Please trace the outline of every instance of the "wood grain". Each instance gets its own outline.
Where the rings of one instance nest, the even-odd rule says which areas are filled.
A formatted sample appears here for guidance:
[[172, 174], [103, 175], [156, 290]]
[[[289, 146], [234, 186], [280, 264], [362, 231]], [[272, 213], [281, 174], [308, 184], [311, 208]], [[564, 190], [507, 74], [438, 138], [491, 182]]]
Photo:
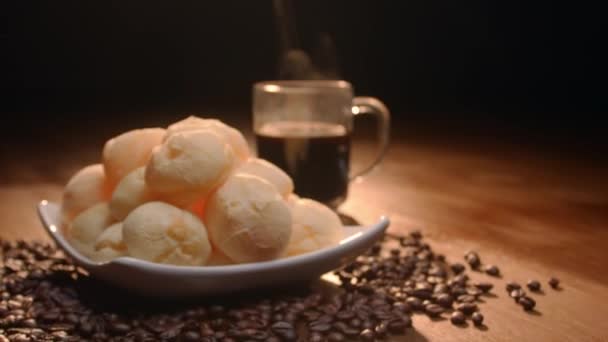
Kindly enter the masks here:
[[[341, 207], [342, 212], [362, 222], [371, 222], [384, 213], [392, 219], [391, 232], [405, 232], [413, 228], [420, 229], [434, 248], [452, 260], [461, 260], [464, 252], [471, 249], [478, 251], [484, 262], [499, 265], [504, 276], [498, 281], [473, 272], [473, 278], [483, 278], [495, 282], [497, 298], [489, 299], [481, 306], [487, 322], [487, 329], [454, 327], [448, 321], [432, 322], [424, 315], [414, 316], [414, 329], [400, 341], [608, 341], [608, 234], [608, 168], [598, 164], [583, 164], [578, 161], [527, 152], [517, 148], [493, 147], [491, 142], [478, 146], [460, 146], [448, 142], [394, 141], [383, 165], [367, 177], [352, 184], [348, 200]], [[62, 185], [77, 168], [96, 161], [102, 141], [108, 136], [100, 135], [91, 137], [76, 146], [58, 143], [44, 149], [39, 146], [23, 147], [15, 152], [5, 145], [0, 151], [3, 168], [0, 172], [0, 237], [7, 239], [46, 239], [35, 213], [35, 205], [40, 199], [60, 200]], [[507, 297], [504, 287], [506, 281], [526, 282], [529, 278], [543, 281], [546, 294], [536, 296], [538, 312], [533, 314], [524, 312]], [[354, 146], [354, 168], [362, 165], [373, 153], [373, 144], [362, 142]], [[548, 288], [546, 281], [551, 275], [562, 279], [563, 291], [555, 291]]]

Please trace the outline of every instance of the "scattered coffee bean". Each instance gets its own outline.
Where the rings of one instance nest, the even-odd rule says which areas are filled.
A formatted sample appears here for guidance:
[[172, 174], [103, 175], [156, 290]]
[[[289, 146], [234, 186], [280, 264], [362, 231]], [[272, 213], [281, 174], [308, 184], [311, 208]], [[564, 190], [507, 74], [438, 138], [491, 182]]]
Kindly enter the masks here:
[[488, 265], [490, 266], [486, 266], [485, 269], [486, 274], [493, 276], [498, 276], [500, 275], [500, 271], [498, 267], [495, 265]]
[[471, 320], [473, 321], [474, 325], [478, 326], [482, 325], [484, 320], [484, 316], [482, 314], [478, 312], [474, 312], [472, 315]]
[[529, 282], [528, 280], [527, 286], [529, 290], [535, 292], [540, 291], [541, 287], [541, 285], [539, 281], [535, 280], [530, 280]]
[[327, 336], [327, 340], [330, 342], [341, 342], [346, 340], [345, 336], [341, 333], [337, 332], [332, 332]]
[[476, 298], [480, 296], [483, 292], [477, 288], [475, 287], [467, 287], [466, 289], [466, 293], [469, 295], [473, 296]]
[[487, 293], [491, 291], [493, 287], [493, 285], [492, 283], [484, 282], [480, 282], [474, 284], [475, 287], [484, 293]]
[[474, 251], [470, 251], [465, 254], [465, 260], [469, 265], [472, 269], [476, 269], [480, 266], [481, 262], [479, 255], [475, 252]]
[[271, 327], [272, 332], [282, 339], [286, 341], [293, 341], [297, 339], [297, 337], [294, 326], [291, 323], [283, 321], [281, 321], [274, 323]]
[[394, 319], [389, 322], [387, 326], [388, 327], [388, 331], [394, 334], [401, 335], [399, 334], [404, 334], [407, 327], [406, 322], [405, 322], [401, 319]]
[[360, 332], [359, 339], [362, 341], [371, 341], [371, 342], [375, 341], [375, 336], [374, 332], [370, 329], [366, 329]]
[[437, 284], [434, 289], [434, 293], [448, 293], [450, 290], [449, 286], [447, 284], [441, 283], [439, 284]]
[[548, 282], [550, 286], [554, 289], [555, 289], [559, 288], [560, 284], [559, 278], [551, 277]]
[[[0, 240], [0, 336], [18, 337], [20, 333], [31, 340], [149, 341], [160, 340], [193, 341], [297, 341], [300, 325], [307, 340], [317, 341], [372, 340], [405, 333], [412, 323], [410, 316], [413, 310], [421, 311], [432, 317], [438, 317], [458, 303], [450, 319], [455, 324], [469, 314], [474, 322], [479, 319], [476, 304], [480, 295], [493, 289], [490, 283], [470, 283], [465, 266], [460, 263], [451, 263], [424, 242], [418, 231], [407, 236], [397, 237], [400, 246], [394, 248], [390, 240], [377, 244], [367, 252], [335, 273], [342, 284], [338, 292], [325, 297], [316, 292], [256, 299], [240, 302], [228, 302], [214, 305], [180, 304], [165, 312], [162, 306], [140, 301], [118, 290], [104, 287], [66, 259], [61, 252], [52, 246], [27, 242], [11, 243]], [[481, 266], [479, 254], [472, 252], [465, 256], [466, 263], [475, 269]], [[99, 300], [96, 294], [102, 291], [110, 291], [119, 306]], [[534, 307], [533, 300], [520, 293], [518, 303], [525, 308]], [[150, 312], [137, 312], [133, 308], [151, 306]], [[521, 288], [512, 286], [509, 292]]]
[[313, 332], [314, 333], [310, 334], [309, 339], [310, 342], [322, 342], [326, 340], [322, 334]]
[[422, 310], [424, 307], [421, 299], [414, 297], [409, 297], [406, 299], [406, 303], [410, 305], [414, 310]]
[[455, 311], [451, 314], [450, 319], [451, 323], [455, 325], [460, 325], [465, 323], [466, 319], [465, 315], [460, 311]]
[[403, 313], [411, 313], [412, 309], [412, 307], [410, 304], [403, 302], [397, 302], [393, 303], [393, 308], [396, 312]]
[[515, 299], [516, 300], [519, 298], [524, 297], [526, 294], [524, 290], [520, 288], [521, 289], [516, 289], [510, 292], [509, 295], [510, 297]]
[[522, 305], [523, 309], [527, 311], [533, 310], [536, 304], [536, 303], [532, 298], [525, 296], [524, 296], [517, 299], [518, 304]]
[[331, 330], [331, 326], [329, 323], [321, 322], [314, 322], [311, 324], [309, 324], [309, 327], [310, 331], [322, 333], [329, 332], [327, 331]]
[[410, 237], [416, 240], [418, 240], [422, 239], [422, 233], [418, 230], [414, 230], [409, 233]]
[[508, 293], [512, 292], [514, 290], [521, 289], [521, 285], [515, 282], [510, 282], [506, 284], [506, 289]]
[[439, 317], [445, 311], [443, 307], [437, 304], [430, 304], [425, 307], [425, 311], [429, 317]]
[[470, 295], [466, 294], [468, 295], [462, 295], [457, 297], [457, 301], [461, 303], [473, 303], [477, 300], [475, 296]]
[[201, 337], [200, 334], [194, 331], [189, 331], [185, 333], [183, 337], [185, 341], [192, 341], [190, 342], [200, 341]]
[[477, 305], [473, 303], [461, 303], [456, 306], [456, 310], [460, 311], [465, 314], [468, 315], [469, 315], [476, 311], [477, 309]]
[[122, 323], [115, 323], [111, 325], [111, 330], [113, 333], [118, 334], [120, 335], [125, 334], [131, 330], [129, 329], [131, 329], [129, 325]]
[[444, 293], [440, 295], [436, 298], [437, 305], [438, 304], [445, 308], [451, 308], [453, 300], [451, 296], [448, 294]]

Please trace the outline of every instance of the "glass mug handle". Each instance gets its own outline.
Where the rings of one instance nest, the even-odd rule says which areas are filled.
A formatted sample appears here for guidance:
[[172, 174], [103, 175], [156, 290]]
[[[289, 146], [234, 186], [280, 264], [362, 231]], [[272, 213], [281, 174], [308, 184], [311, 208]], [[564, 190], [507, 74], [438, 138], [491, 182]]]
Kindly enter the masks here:
[[374, 158], [371, 163], [361, 170], [350, 175], [349, 179], [351, 181], [365, 175], [371, 171], [381, 162], [387, 151], [390, 137], [390, 113], [386, 105], [376, 98], [372, 97], [354, 97], [353, 102], [352, 113], [355, 118], [360, 115], [369, 114], [376, 116], [378, 123], [378, 149]]

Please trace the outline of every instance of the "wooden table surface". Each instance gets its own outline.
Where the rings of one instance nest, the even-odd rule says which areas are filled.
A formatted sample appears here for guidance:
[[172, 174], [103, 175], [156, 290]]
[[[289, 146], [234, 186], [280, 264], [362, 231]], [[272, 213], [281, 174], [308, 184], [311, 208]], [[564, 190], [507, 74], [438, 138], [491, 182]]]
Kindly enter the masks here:
[[[493, 147], [492, 143], [469, 147], [447, 142], [411, 139], [394, 141], [382, 166], [364, 179], [352, 184], [348, 200], [340, 210], [361, 222], [372, 222], [383, 214], [391, 217], [391, 232], [405, 232], [413, 228], [420, 229], [436, 251], [443, 253], [451, 260], [461, 261], [464, 251], [477, 250], [485, 263], [499, 264], [504, 278], [495, 280], [471, 271], [473, 278], [483, 278], [495, 282], [497, 298], [488, 300], [481, 306], [487, 322], [487, 329], [454, 327], [448, 321], [432, 322], [424, 315], [414, 315], [414, 328], [402, 341], [608, 341], [608, 183], [606, 166], [547, 154], [528, 152], [520, 148]], [[82, 135], [76, 144], [45, 138], [16, 149], [6, 144], [0, 145], [0, 238], [46, 239], [35, 213], [35, 205], [40, 199], [60, 200], [62, 186], [73, 171], [97, 160], [103, 140], [115, 132], [111, 129], [92, 136]], [[536, 295], [538, 314], [526, 313], [505, 294], [504, 283], [511, 280], [524, 282], [532, 278], [543, 281], [546, 294]], [[355, 145], [354, 169], [373, 153], [373, 144], [359, 143]], [[562, 279], [563, 291], [548, 289], [546, 281], [551, 275]]]

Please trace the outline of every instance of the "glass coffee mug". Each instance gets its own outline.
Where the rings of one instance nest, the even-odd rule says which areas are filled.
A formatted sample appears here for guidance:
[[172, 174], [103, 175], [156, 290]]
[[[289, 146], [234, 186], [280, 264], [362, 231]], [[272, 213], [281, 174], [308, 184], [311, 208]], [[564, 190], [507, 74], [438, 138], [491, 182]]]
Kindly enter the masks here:
[[[346, 199], [349, 181], [367, 173], [380, 163], [388, 146], [390, 126], [390, 115], [386, 106], [377, 99], [369, 97], [354, 97], [352, 85], [345, 81], [318, 81], [297, 81], [270, 81], [255, 83], [253, 91], [253, 122], [258, 156], [273, 163], [281, 168], [292, 177], [295, 185], [295, 192], [300, 196], [314, 199], [335, 208]], [[379, 148], [377, 154], [370, 164], [359, 172], [350, 173], [350, 160], [351, 138], [354, 116], [361, 114], [373, 114], [378, 118]]]

